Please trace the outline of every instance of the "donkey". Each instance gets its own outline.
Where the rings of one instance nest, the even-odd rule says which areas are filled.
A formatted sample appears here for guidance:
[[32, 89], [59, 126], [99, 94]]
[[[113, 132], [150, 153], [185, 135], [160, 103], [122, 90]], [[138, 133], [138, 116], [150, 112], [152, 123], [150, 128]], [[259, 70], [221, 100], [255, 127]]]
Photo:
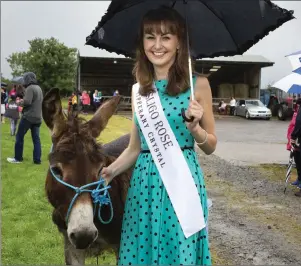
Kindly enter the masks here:
[[[81, 192], [72, 205], [70, 203], [75, 195], [75, 191], [57, 180], [54, 176], [74, 187], [79, 187], [99, 180], [102, 167], [107, 166], [113, 162], [115, 158], [107, 153], [101, 145], [95, 140], [106, 126], [110, 118], [114, 113], [120, 100], [120, 96], [116, 96], [104, 103], [88, 122], [75, 115], [63, 113], [59, 89], [53, 88], [45, 95], [42, 106], [43, 119], [51, 132], [52, 148], [48, 158], [50, 166], [48, 170], [45, 185], [46, 196], [53, 207], [52, 219], [64, 239], [65, 261], [66, 265], [85, 265], [85, 257], [101, 255], [103, 251], [111, 251], [115, 253], [117, 260], [119, 250], [123, 213], [132, 169], [116, 177], [110, 184], [108, 191], [111, 199], [113, 210], [113, 216], [112, 221], [106, 224], [99, 221], [98, 216], [93, 213], [94, 204], [90, 193]], [[102, 205], [100, 214], [103, 220], [108, 220], [111, 214], [110, 206]], [[125, 148], [126, 144], [116, 155], [116, 147], [114, 152], [116, 156]], [[70, 205], [69, 218], [66, 219]]]

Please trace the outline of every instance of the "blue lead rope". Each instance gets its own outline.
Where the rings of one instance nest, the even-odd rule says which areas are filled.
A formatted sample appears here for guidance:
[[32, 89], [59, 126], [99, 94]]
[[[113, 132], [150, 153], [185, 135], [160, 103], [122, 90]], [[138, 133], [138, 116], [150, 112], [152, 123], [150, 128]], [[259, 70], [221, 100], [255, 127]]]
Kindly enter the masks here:
[[[78, 196], [82, 193], [86, 192], [90, 193], [93, 200], [94, 210], [93, 212], [95, 217], [96, 210], [96, 206], [99, 205], [98, 212], [98, 218], [103, 224], [107, 224], [111, 222], [113, 217], [113, 208], [112, 204], [108, 190], [111, 186], [104, 186], [104, 184], [105, 180], [100, 176], [98, 181], [79, 187], [76, 187], [69, 184], [65, 182], [55, 174], [52, 168], [53, 167], [50, 167], [50, 171], [53, 176], [57, 181], [66, 186], [74, 190], [76, 193], [71, 202], [70, 203], [67, 213], [66, 218], [66, 222], [68, 225], [68, 222], [71, 210], [74, 203]], [[111, 215], [108, 221], [104, 221], [101, 216], [101, 210], [103, 205], [110, 205], [110, 209]], [[94, 189], [92, 190], [87, 188], [92, 186], [96, 185], [98, 186]], [[101, 185], [103, 185], [102, 189]], [[52, 151], [52, 146], [51, 149]]]

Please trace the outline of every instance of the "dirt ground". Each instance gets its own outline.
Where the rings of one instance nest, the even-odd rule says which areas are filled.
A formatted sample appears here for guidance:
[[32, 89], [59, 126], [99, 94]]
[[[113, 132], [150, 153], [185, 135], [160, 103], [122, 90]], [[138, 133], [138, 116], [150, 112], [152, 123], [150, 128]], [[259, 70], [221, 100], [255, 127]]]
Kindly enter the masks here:
[[213, 202], [209, 217], [209, 235], [214, 265], [295, 265], [300, 264], [301, 258], [301, 199], [293, 195], [297, 190], [291, 186], [288, 187], [286, 194], [283, 193], [286, 168], [277, 165], [255, 166], [244, 166], [232, 163], [214, 155], [207, 156], [199, 152], [200, 163], [204, 171], [207, 185], [208, 196]]

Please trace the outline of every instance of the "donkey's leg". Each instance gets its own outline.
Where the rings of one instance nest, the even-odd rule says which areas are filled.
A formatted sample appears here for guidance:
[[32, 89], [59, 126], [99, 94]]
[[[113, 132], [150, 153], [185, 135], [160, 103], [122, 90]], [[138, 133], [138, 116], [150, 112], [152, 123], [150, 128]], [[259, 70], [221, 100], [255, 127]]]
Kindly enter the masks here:
[[85, 250], [80, 250], [75, 248], [70, 242], [68, 238], [67, 233], [65, 233], [64, 236], [64, 245], [65, 263], [67, 265], [85, 265]]

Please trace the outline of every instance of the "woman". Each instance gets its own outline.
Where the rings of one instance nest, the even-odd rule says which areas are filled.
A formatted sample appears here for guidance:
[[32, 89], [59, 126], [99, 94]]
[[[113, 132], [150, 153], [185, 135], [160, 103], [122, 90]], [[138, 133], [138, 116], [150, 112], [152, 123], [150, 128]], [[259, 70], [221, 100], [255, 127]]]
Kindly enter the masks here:
[[[290, 151], [292, 146], [291, 139], [291, 135], [294, 130], [296, 122], [296, 118], [299, 110], [301, 99], [298, 99], [296, 102], [293, 115], [287, 130], [287, 141], [288, 139], [287, 146], [287, 150]], [[301, 162], [300, 149], [296, 147], [295, 146], [293, 156], [294, 154], [294, 160], [296, 164], [297, 172], [298, 176], [296, 181], [292, 182], [291, 185], [298, 186], [301, 188]]]
[[[151, 99], [154, 84], [156, 88], [165, 116], [180, 147], [180, 152], [189, 167], [192, 177], [193, 186], [199, 195], [197, 201], [202, 206], [205, 222], [208, 216], [206, 192], [203, 173], [197, 160], [197, 156], [193, 148], [195, 141], [206, 154], [211, 154], [215, 149], [217, 141], [215, 134], [215, 125], [212, 110], [212, 98], [210, 86], [206, 78], [200, 77], [194, 77], [195, 89], [195, 101], [190, 101], [188, 58], [185, 23], [182, 17], [174, 10], [165, 7], [148, 12], [144, 17], [140, 32], [134, 74], [140, 85], [139, 93], [144, 101]], [[205, 228], [186, 238], [175, 211], [165, 185], [162, 180], [161, 170], [157, 159], [151, 154], [150, 149], [155, 150], [151, 146], [148, 137], [143, 133], [147, 125], [141, 127], [141, 114], [135, 107], [135, 100], [137, 96], [134, 90], [135, 84], [132, 91], [133, 114], [131, 136], [129, 145], [116, 161], [102, 170], [102, 175], [108, 183], [116, 176], [135, 164], [125, 208], [121, 239], [119, 265], [138, 265], [142, 264], [155, 265], [179, 264], [188, 265], [211, 265], [211, 257], [209, 249], [208, 236]], [[188, 107], [186, 115], [195, 117], [192, 123], [185, 123], [181, 115], [181, 107]], [[159, 158], [167, 161], [171, 159], [178, 166], [179, 156], [175, 154], [172, 158]], [[182, 197], [189, 197], [189, 193], [177, 195], [178, 199]], [[182, 170], [178, 168], [168, 169], [169, 172]], [[192, 208], [192, 201], [190, 206], [185, 205], [186, 209]], [[168, 177], [173, 183], [173, 174]], [[186, 181], [181, 184], [176, 184], [185, 186]]]
[[83, 107], [83, 112], [84, 114], [88, 114], [89, 107], [90, 103], [90, 98], [87, 92], [88, 91], [83, 91], [81, 98]]
[[17, 89], [17, 85], [15, 84], [14, 84], [12, 89], [11, 89], [9, 93], [9, 97], [13, 96], [12, 95], [16, 96], [17, 92], [16, 87]]
[[[291, 149], [291, 145], [297, 145], [296, 141], [300, 139], [301, 123], [300, 110], [301, 98], [299, 98], [296, 102], [294, 113], [291, 121], [288, 127], [287, 137], [288, 139], [287, 149], [289, 150]], [[296, 165], [297, 171], [297, 180], [291, 183], [291, 185], [293, 185], [300, 189], [300, 191], [295, 193], [296, 196], [301, 197], [301, 157], [299, 143], [298, 146], [295, 146], [294, 151], [294, 160]]]

